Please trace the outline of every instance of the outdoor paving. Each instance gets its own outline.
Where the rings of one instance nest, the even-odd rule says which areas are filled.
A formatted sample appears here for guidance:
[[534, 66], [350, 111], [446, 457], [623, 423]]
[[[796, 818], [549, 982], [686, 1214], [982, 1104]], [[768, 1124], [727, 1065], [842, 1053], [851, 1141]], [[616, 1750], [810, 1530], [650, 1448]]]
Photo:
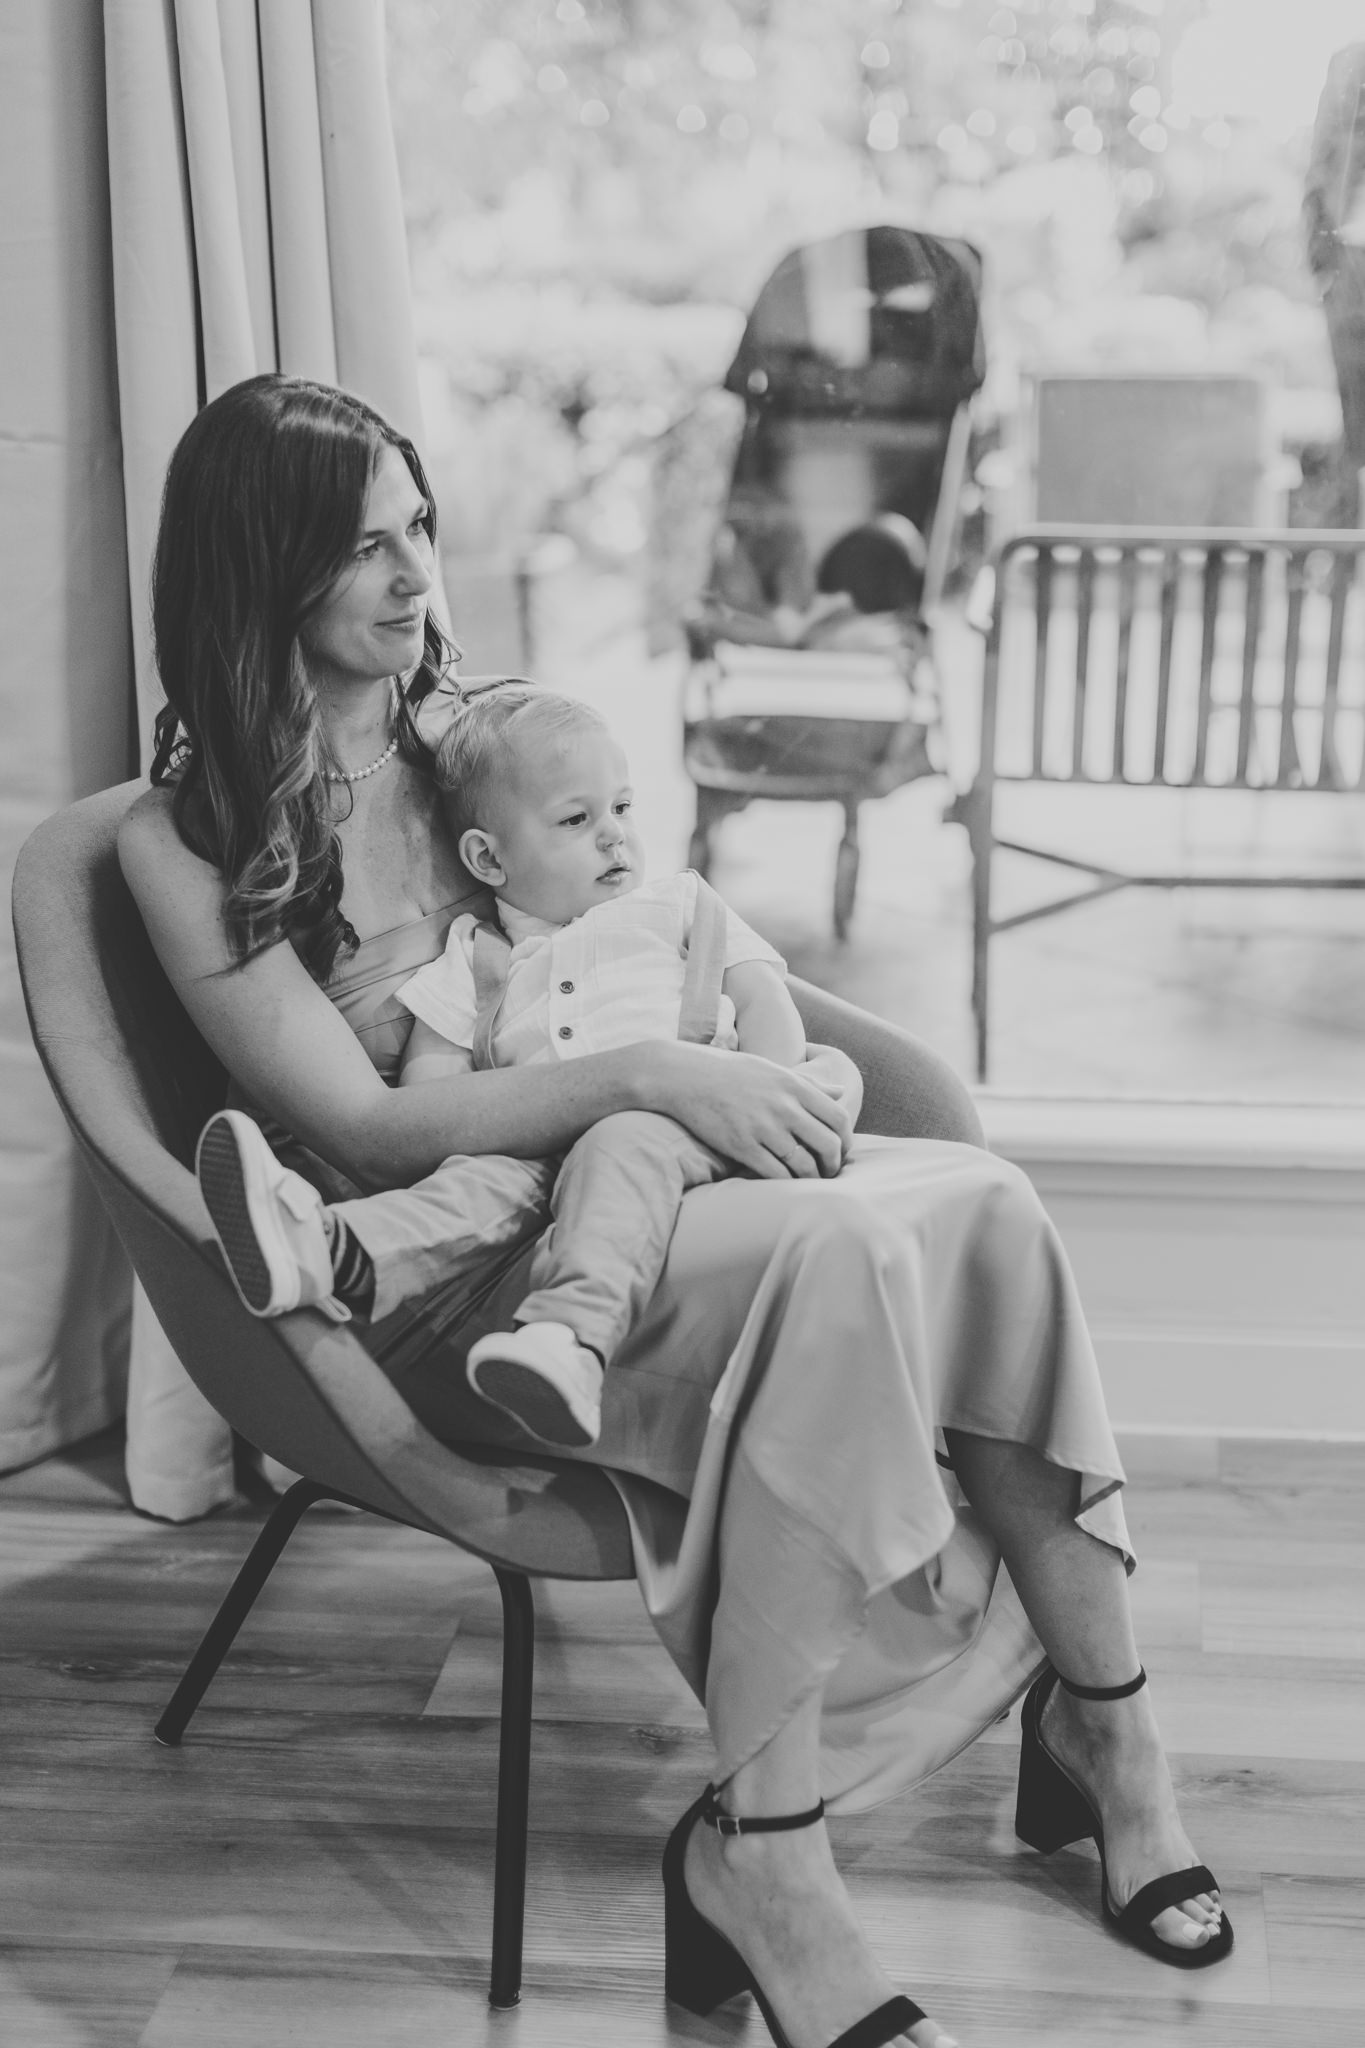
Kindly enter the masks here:
[[[992, 946], [991, 1086], [1011, 1092], [1320, 1102], [1365, 1100], [1365, 891], [1132, 891], [999, 937]], [[950, 783], [935, 777], [863, 807], [863, 869], [850, 937], [837, 943], [831, 925], [834, 854], [842, 823], [838, 807], [763, 803], [725, 821], [718, 833], [712, 879], [733, 906], [782, 950], [793, 971], [915, 1032], [971, 1077], [969, 862], [964, 831], [941, 821]], [[685, 861], [693, 794], [681, 764], [680, 655], [648, 656], [633, 594], [620, 579], [577, 583], [544, 608], [539, 676], [597, 704], [617, 729], [630, 755], [651, 871], [663, 873]], [[1358, 859], [1365, 874], [1365, 800], [1187, 795], [1119, 801], [1104, 792], [1103, 850], [1150, 864], [1167, 844], [1222, 854], [1288, 853], [1294, 861]], [[979, 641], [954, 622], [939, 643], [953, 757], [969, 758], [979, 675]], [[1019, 908], [1056, 887], [1059, 872], [1001, 857], [998, 907]], [[1026, 789], [1012, 793], [1030, 829], [1065, 833], [1075, 815], [1048, 808], [1085, 794]], [[1080, 845], [1096, 820], [1079, 818]]]

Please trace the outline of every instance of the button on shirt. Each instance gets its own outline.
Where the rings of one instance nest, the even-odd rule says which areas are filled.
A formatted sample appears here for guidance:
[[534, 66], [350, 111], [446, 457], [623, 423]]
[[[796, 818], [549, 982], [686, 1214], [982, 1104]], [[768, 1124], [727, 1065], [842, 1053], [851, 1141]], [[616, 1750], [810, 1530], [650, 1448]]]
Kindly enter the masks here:
[[[493, 1051], [499, 1067], [575, 1058], [644, 1041], [677, 1038], [688, 942], [697, 898], [697, 877], [690, 872], [643, 885], [626, 895], [600, 903], [566, 925], [555, 925], [501, 904], [498, 917], [512, 945], [507, 964], [507, 984], [494, 1032]], [[442, 957], [422, 969], [398, 989], [398, 1001], [453, 1045], [472, 1049], [478, 1014], [472, 961], [475, 918], [465, 914], [452, 922]], [[785, 974], [782, 957], [726, 907], [725, 967], [761, 959]], [[717, 1043], [733, 1045], [735, 1013], [730, 998], [721, 996]]]

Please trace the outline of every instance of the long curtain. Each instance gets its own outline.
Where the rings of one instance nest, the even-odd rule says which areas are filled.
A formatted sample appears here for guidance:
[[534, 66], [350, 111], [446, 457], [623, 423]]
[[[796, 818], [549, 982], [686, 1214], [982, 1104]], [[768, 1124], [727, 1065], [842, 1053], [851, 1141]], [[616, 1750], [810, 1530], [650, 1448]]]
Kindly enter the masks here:
[[[0, 866], [5, 897], [17, 848], [45, 815], [130, 773], [130, 637], [115, 375], [99, 0], [64, 0], [61, 8], [0, 0], [0, 622]], [[0, 927], [0, 1471], [26, 1464], [113, 1422], [123, 1409], [127, 1351], [128, 1283], [124, 1260], [45, 1082], [27, 1029], [8, 917]]]
[[[275, 368], [342, 384], [364, 396], [420, 442], [421, 427], [404, 224], [386, 87], [383, 0], [104, 0], [104, 25], [115, 332], [139, 735], [145, 767], [159, 692], [151, 656], [147, 593], [162, 480], [171, 450], [196, 408], [248, 374]], [[232, 1496], [230, 1434], [184, 1374], [143, 1300], [135, 1294], [127, 1405], [129, 1481], [136, 1506], [177, 1521], [202, 1513]]]

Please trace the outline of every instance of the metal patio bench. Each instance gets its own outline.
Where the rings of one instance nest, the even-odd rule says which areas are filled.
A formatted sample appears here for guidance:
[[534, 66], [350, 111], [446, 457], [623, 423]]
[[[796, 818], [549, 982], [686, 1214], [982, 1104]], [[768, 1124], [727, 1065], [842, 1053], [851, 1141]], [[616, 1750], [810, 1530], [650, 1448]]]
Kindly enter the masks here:
[[[973, 957], [972, 992], [978, 1080], [988, 1077], [990, 941], [1007, 931], [1130, 887], [1346, 889], [1365, 888], [1365, 866], [1346, 861], [1284, 870], [1251, 862], [1217, 868], [1179, 861], [1132, 868], [1002, 831], [998, 819], [1002, 784], [1310, 793], [1324, 798], [1365, 791], [1365, 533], [1354, 531], [1089, 528], [1040, 525], [1013, 534], [997, 552], [988, 604], [976, 609], [986, 635], [976, 773], [946, 814], [967, 828], [972, 860]], [[1064, 869], [1085, 880], [1080, 888], [1008, 915], [996, 915], [992, 902], [995, 859], [1002, 850]]]

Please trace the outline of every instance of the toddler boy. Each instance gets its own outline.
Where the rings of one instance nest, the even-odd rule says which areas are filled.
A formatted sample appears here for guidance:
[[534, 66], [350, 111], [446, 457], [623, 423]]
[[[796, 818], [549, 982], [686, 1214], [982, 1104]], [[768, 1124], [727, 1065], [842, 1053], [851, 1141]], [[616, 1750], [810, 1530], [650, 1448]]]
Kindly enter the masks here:
[[[414, 1018], [399, 1085], [425, 1084], [486, 1067], [544, 1063], [676, 1036], [749, 1052], [791, 1067], [806, 1062], [807, 1042], [779, 957], [692, 872], [646, 883], [626, 760], [605, 722], [585, 704], [514, 681], [469, 697], [454, 716], [436, 754], [436, 775], [452, 836], [468, 869], [496, 898], [496, 923], [462, 915], [452, 923], [443, 953], [397, 990]], [[307, 1183], [257, 1197], [256, 1253], [273, 1233], [285, 1196], [313, 1222], [312, 1248], [261, 1308], [262, 1288], [238, 1289], [256, 1313], [277, 1313], [306, 1299], [336, 1315], [363, 1304], [377, 1317], [462, 1266], [475, 1250], [522, 1241], [547, 1221], [512, 1328], [480, 1337], [466, 1360], [470, 1385], [545, 1443], [578, 1447], [597, 1441], [604, 1371], [659, 1281], [683, 1194], [730, 1171], [728, 1163], [666, 1115], [630, 1111], [601, 1119], [555, 1162], [479, 1156], [452, 1158], [416, 1187], [325, 1206]], [[240, 1183], [300, 1180], [279, 1165], [248, 1118], [226, 1111], [209, 1125], [200, 1148], [238, 1154]], [[810, 1063], [812, 1077], [856, 1111], [860, 1083], [851, 1062], [826, 1048]], [[219, 1237], [236, 1278], [242, 1202]], [[200, 1178], [213, 1215], [215, 1171]]]

